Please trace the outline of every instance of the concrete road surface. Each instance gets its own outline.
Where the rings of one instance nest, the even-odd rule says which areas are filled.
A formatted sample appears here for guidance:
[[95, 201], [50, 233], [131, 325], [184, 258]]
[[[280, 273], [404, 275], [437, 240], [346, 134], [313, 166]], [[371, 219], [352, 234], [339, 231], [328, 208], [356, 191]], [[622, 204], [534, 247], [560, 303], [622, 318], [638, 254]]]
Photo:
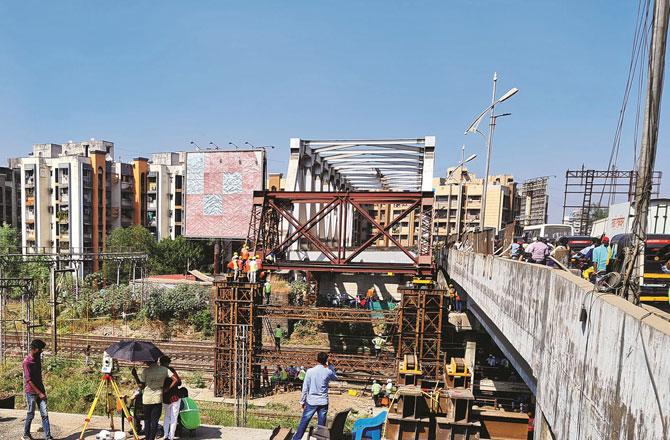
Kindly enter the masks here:
[[[201, 426], [194, 437], [186, 437], [193, 439], [212, 440], [216, 439], [235, 440], [241, 439], [248, 440], [268, 440], [272, 431], [260, 429], [208, 426]], [[56, 440], [75, 440], [79, 439], [85, 415], [49, 412], [52, 434]], [[0, 440], [17, 440], [21, 438], [26, 412], [22, 410], [6, 410], [0, 409]], [[99, 416], [94, 416], [85, 435], [84, 440], [94, 440], [97, 433], [103, 429], [109, 430], [109, 422], [107, 418]], [[31, 434], [35, 440], [44, 439], [39, 412], [32, 423]], [[117, 423], [116, 427], [120, 428], [120, 421], [118, 416], [115, 421]], [[132, 440], [132, 434], [126, 438]]]

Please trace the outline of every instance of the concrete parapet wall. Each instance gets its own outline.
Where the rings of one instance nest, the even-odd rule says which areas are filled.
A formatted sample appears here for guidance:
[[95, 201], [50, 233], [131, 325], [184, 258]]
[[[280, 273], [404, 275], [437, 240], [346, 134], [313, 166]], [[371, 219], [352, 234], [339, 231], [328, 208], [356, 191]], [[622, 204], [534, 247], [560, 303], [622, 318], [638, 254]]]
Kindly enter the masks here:
[[[557, 439], [670, 439], [670, 323], [615, 295], [593, 292], [591, 284], [566, 272], [542, 266], [461, 251], [450, 251], [446, 263], [447, 274], [465, 291], [468, 303], [473, 302], [504, 335], [520, 357], [528, 364], [536, 381], [538, 405]], [[589, 314], [584, 324], [579, 319], [582, 302]]]

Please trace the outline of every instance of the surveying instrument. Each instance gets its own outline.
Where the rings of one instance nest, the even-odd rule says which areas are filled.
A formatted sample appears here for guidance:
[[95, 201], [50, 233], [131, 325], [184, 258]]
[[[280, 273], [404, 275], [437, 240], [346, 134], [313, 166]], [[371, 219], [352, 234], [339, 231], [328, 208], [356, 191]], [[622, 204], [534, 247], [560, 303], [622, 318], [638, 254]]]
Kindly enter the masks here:
[[[124, 401], [121, 396], [119, 388], [112, 374], [114, 367], [113, 359], [105, 352], [103, 358], [101, 370], [103, 376], [98, 387], [93, 401], [88, 413], [82, 430], [80, 435], [79, 440], [83, 440], [86, 430], [100, 398], [104, 395], [105, 403], [105, 411], [110, 419], [110, 428], [114, 432], [114, 414], [117, 407], [120, 407], [125, 417], [128, 421], [132, 429], [134, 439], [139, 440], [132, 418]], [[111, 398], [115, 395], [115, 399]]]

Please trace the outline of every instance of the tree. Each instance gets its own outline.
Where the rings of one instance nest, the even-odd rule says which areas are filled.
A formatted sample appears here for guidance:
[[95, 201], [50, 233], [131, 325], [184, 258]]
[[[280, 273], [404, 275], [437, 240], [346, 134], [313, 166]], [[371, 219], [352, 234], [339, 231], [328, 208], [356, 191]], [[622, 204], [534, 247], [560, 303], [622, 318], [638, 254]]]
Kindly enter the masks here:
[[[153, 256], [156, 246], [156, 241], [152, 234], [145, 228], [140, 225], [134, 225], [127, 228], [117, 228], [112, 231], [107, 240], [106, 249], [109, 252], [139, 252], [146, 253], [149, 257]], [[122, 263], [118, 263], [113, 261], [105, 261], [103, 265], [103, 272], [106, 280], [110, 283], [116, 283], [117, 273], [118, 270], [119, 282], [127, 282], [132, 271], [132, 263], [128, 261]]]
[[[13, 253], [20, 253], [20, 245], [19, 234], [15, 228], [5, 223], [0, 228], [0, 255], [5, 255]], [[19, 276], [20, 268], [18, 257], [7, 257], [0, 260], [0, 270], [3, 278]]]
[[163, 274], [186, 273], [187, 270], [201, 267], [204, 254], [203, 246], [198, 243], [188, 240], [181, 236], [174, 239], [166, 238], [157, 243], [154, 254], [150, 262], [151, 272], [157, 274]]
[[596, 207], [592, 207], [590, 213], [590, 221], [594, 221], [609, 217], [608, 216], [608, 208]]

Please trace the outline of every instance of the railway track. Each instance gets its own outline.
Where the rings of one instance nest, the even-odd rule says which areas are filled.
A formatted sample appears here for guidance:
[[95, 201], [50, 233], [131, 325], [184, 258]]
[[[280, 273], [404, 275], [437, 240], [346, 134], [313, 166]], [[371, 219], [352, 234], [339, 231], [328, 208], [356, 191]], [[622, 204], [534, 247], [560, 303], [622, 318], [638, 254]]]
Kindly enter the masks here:
[[[182, 370], [214, 373], [214, 343], [207, 341], [176, 341], [154, 340], [153, 342], [167, 355], [171, 357], [173, 366]], [[101, 355], [107, 347], [116, 342], [133, 338], [110, 336], [73, 334], [58, 336], [58, 350], [68, 356], [83, 356], [89, 344], [91, 357]], [[7, 349], [20, 349], [22, 345], [22, 335], [8, 331], [6, 335]], [[47, 334], [36, 334], [32, 336], [49, 341], [51, 336]]]
[[[215, 370], [215, 344], [211, 341], [152, 340], [166, 355], [171, 357], [173, 366], [180, 370], [213, 374]], [[332, 358], [336, 366], [345, 378], [354, 379], [362, 374], [366, 377], [371, 375], [388, 377], [392, 375], [395, 362], [393, 358], [386, 355], [378, 359], [371, 356], [365, 356], [349, 354], [332, 354]], [[68, 357], [82, 357], [90, 344], [90, 354], [93, 359], [99, 358], [107, 347], [116, 342], [135, 338], [79, 334], [59, 335], [58, 340], [59, 352]], [[255, 363], [272, 368], [276, 365], [311, 365], [314, 361], [315, 353], [321, 350], [315, 348], [302, 348], [286, 347], [280, 352], [275, 352], [273, 347], [267, 346], [255, 355]], [[21, 333], [7, 332], [6, 337], [8, 351], [20, 352], [23, 343]], [[48, 334], [33, 334], [34, 338], [42, 338], [49, 343], [51, 336]], [[126, 362], [121, 362], [120, 365], [131, 365]]]

